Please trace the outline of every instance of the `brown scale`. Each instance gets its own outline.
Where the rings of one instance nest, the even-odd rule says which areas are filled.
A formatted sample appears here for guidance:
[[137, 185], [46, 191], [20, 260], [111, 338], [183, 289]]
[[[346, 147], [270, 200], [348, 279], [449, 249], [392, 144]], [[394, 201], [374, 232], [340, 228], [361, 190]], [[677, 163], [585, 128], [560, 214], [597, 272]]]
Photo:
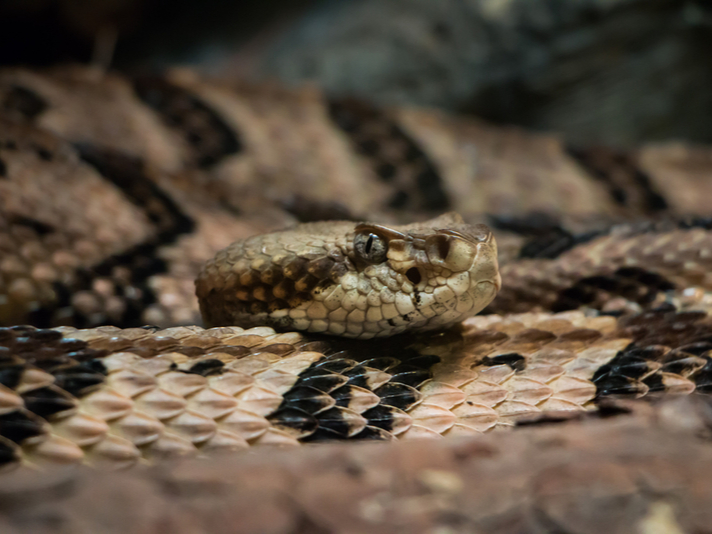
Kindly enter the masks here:
[[[178, 324], [197, 324], [201, 321], [196, 298], [194, 280], [202, 265], [219, 251], [237, 239], [243, 239], [251, 235], [281, 228], [294, 223], [293, 219], [280, 210], [267, 205], [251, 196], [230, 201], [230, 193], [222, 190], [212, 191], [215, 185], [214, 181], [204, 176], [162, 176], [156, 182], [162, 191], [169, 191], [183, 213], [194, 222], [195, 228], [191, 234], [181, 234], [175, 242], [161, 247], [157, 256], [167, 263], [167, 272], [152, 277], [150, 283], [158, 298], [157, 302], [148, 306], [143, 319], [145, 323], [167, 326]], [[243, 215], [236, 217], [231, 206], [236, 206]]]
[[[240, 197], [268, 195], [272, 205], [289, 206], [301, 196], [310, 204], [328, 206], [341, 194], [344, 206], [337, 206], [335, 213], [367, 213], [382, 202], [387, 189], [370, 177], [356, 161], [353, 153], [325, 115], [325, 105], [320, 94], [204, 83], [189, 74], [171, 73], [163, 78], [128, 80], [112, 75], [99, 75], [94, 71], [77, 66], [41, 71], [5, 69], [0, 72], [0, 107], [14, 118], [50, 130], [70, 142], [116, 152], [145, 161], [150, 167], [170, 172], [199, 168], [210, 172], [214, 179], [229, 186]], [[260, 183], [261, 187], [256, 193], [254, 183]]]
[[[33, 302], [31, 295], [25, 295], [24, 300], [37, 309], [26, 318], [45, 325], [71, 322], [75, 324], [94, 324], [106, 322], [125, 325], [130, 323], [130, 317], [139, 316], [145, 301], [150, 301], [148, 288], [141, 286], [142, 281], [135, 279], [133, 272], [142, 269], [149, 272], [162, 268], [161, 262], [157, 262], [149, 245], [154, 247], [169, 235], [182, 231], [180, 216], [169, 201], [157, 195], [150, 181], [142, 173], [142, 166], [130, 158], [91, 149], [83, 152], [82, 156], [89, 161], [123, 191], [127, 197], [143, 208], [156, 233], [152, 235], [144, 231], [145, 241], [121, 248], [121, 241], [106, 243], [113, 248], [105, 248], [105, 256], [96, 255], [93, 262], [75, 263], [74, 267], [78, 272], [69, 271], [60, 279], [38, 270], [44, 260], [40, 254], [25, 258], [38, 264], [33, 270], [38, 277], [44, 274], [45, 282], [50, 283], [55, 296], [38, 304]], [[63, 222], [51, 231], [45, 230], [40, 232], [71, 240], [73, 224]], [[77, 211], [55, 200], [48, 213], [63, 209], [69, 215]], [[97, 187], [86, 179], [78, 178], [75, 186], [79, 189]], [[122, 204], [113, 209], [123, 210], [122, 216], [127, 219], [135, 214], [134, 210]], [[107, 239], [100, 226], [96, 236], [101, 240]], [[61, 177], [62, 167], [56, 164], [52, 170]], [[15, 200], [22, 200], [22, 191], [13, 191]], [[92, 200], [100, 207], [101, 197]], [[14, 221], [21, 222], [25, 221], [15, 216]], [[20, 247], [20, 254], [26, 248], [26, 244]], [[107, 184], [107, 191], [116, 194]], [[93, 215], [104, 217], [108, 212]], [[110, 218], [106, 224], [109, 228], [112, 222]], [[39, 222], [33, 227], [42, 229]], [[116, 226], [121, 230], [121, 219]], [[143, 234], [136, 232], [137, 238]], [[87, 212], [92, 213], [91, 207]]]
[[[0, 419], [0, 433], [6, 441], [0, 447], [4, 454], [20, 455], [19, 445], [25, 448], [25, 458], [41, 458], [52, 461], [53, 455], [62, 453], [62, 449], [68, 446], [61, 434], [73, 432], [65, 423], [76, 415], [77, 399], [98, 390], [104, 382], [106, 371], [100, 359], [106, 352], [89, 349], [86, 342], [74, 339], [64, 339], [61, 333], [53, 330], [39, 330], [29, 327], [14, 327], [10, 329], [0, 329], [0, 389], [3, 398]], [[78, 451], [70, 445], [63, 453], [70, 459], [77, 457]], [[56, 429], [51, 432], [47, 422], [55, 425]], [[81, 422], [75, 417], [74, 423]], [[85, 434], [84, 439], [91, 441]]]
[[[281, 206], [289, 209], [300, 203], [315, 206], [335, 205], [333, 210], [327, 209], [325, 214], [346, 212], [362, 216], [379, 210], [388, 194], [388, 188], [373, 177], [366, 166], [360, 162], [349, 145], [327, 116], [325, 99], [319, 92], [308, 88], [298, 91], [289, 91], [274, 85], [228, 84], [216, 81], [206, 82], [184, 71], [167, 73], [166, 80], [215, 112], [231, 129], [239, 131], [244, 150], [233, 157], [226, 158], [212, 170], [213, 174], [228, 183], [243, 195], [255, 189], [255, 184], [260, 184], [259, 190]], [[306, 218], [314, 216], [312, 211]]]
[[664, 298], [662, 293], [674, 290], [675, 285], [661, 276], [641, 268], [620, 268], [609, 275], [585, 277], [578, 280], [570, 287], [562, 290], [557, 294], [556, 300], [550, 304], [553, 311], [561, 311], [577, 309], [584, 305], [596, 309], [601, 309], [607, 311], [624, 311], [627, 304], [633, 303], [645, 308], [653, 307]]
[[[81, 152], [83, 158], [94, 166], [110, 181], [118, 185], [128, 198], [144, 210], [157, 229], [156, 237], [93, 266], [92, 278], [82, 292], [76, 290], [72, 303], [88, 320], [83, 321], [85, 325], [108, 323], [129, 326], [151, 323], [164, 325], [184, 322], [195, 323], [198, 319], [192, 294], [180, 304], [185, 318], [171, 317], [159, 308], [161, 296], [169, 292], [169, 287], [156, 290], [154, 280], [171, 268], [161, 254], [185, 235], [189, 235], [196, 230], [196, 222], [185, 212], [186, 203], [176, 202], [178, 181], [170, 175], [154, 172], [139, 161], [108, 150], [84, 147]], [[204, 256], [194, 260], [193, 272], [205, 260]], [[199, 182], [194, 179], [195, 196], [199, 196]], [[184, 262], [194, 259], [187, 252], [183, 257]], [[192, 282], [191, 272], [187, 272], [188, 283]], [[172, 282], [181, 283], [175, 276]], [[210, 253], [215, 250], [205, 246]]]
[[347, 133], [359, 154], [369, 161], [375, 172], [382, 181], [394, 186], [395, 192], [389, 202], [390, 207], [398, 209], [410, 208], [442, 211], [448, 209], [451, 203], [442, 185], [440, 176], [434, 164], [416, 142], [408, 136], [386, 112], [362, 102], [350, 100], [333, 100], [329, 106], [329, 112], [335, 123]]
[[69, 142], [80, 144], [97, 145], [103, 149], [114, 150], [127, 156], [145, 160], [161, 169], [176, 171], [183, 165], [185, 147], [137, 97], [129, 83], [121, 77], [110, 74], [97, 75], [95, 71], [78, 66], [68, 66], [44, 71], [32, 71], [24, 69], [3, 69], [0, 73], [0, 109], [15, 120], [21, 120], [53, 132]]
[[[200, 321], [192, 280], [202, 264], [234, 239], [286, 225], [293, 221], [280, 211], [250, 199], [238, 198], [249, 206], [241, 219], [236, 218], [232, 207], [238, 197], [201, 174], [179, 175], [162, 173], [125, 153], [83, 144], [81, 154], [45, 132], [8, 124], [3, 129], [2, 165], [6, 203], [2, 214], [10, 213], [12, 220], [2, 221], [4, 235], [0, 239], [6, 253], [2, 273], [11, 300], [0, 314], [0, 325], [31, 321], [38, 325], [65, 324], [85, 325], [98, 324], [193, 324]], [[30, 119], [38, 123], [46, 111], [51, 117], [64, 116], [65, 106], [80, 105], [67, 94], [57, 101], [50, 99]], [[25, 84], [39, 91], [50, 83], [49, 78], [12, 71], [3, 80], [8, 83], [19, 76]], [[92, 82], [79, 76], [75, 81], [78, 100], [84, 90], [91, 92]], [[102, 173], [103, 177], [77, 161], [78, 154]], [[26, 106], [10, 93], [7, 105]], [[84, 140], [60, 128], [60, 132], [74, 141]], [[76, 202], [90, 194], [82, 210], [77, 210]], [[112, 184], [97, 185], [105, 178], [119, 186], [120, 192]], [[22, 98], [32, 98], [30, 89], [23, 89]], [[116, 99], [129, 98], [130, 94], [118, 91]], [[58, 191], [49, 198], [44, 191]], [[100, 137], [111, 144], [113, 137]]]
[[712, 343], [712, 326], [706, 313], [701, 311], [676, 312], [671, 306], [665, 306], [660, 309], [651, 311], [632, 317], [625, 317], [621, 319], [621, 326], [626, 334], [631, 335], [636, 342], [646, 345], [659, 345], [677, 348], [683, 345], [706, 342]]
[[616, 150], [604, 147], [594, 147], [585, 149], [570, 148], [569, 152], [585, 168], [590, 172], [592, 176], [606, 184], [614, 201], [625, 208], [629, 216], [651, 215], [666, 210], [668, 206], [664, 198], [654, 187], [649, 177], [644, 173], [634, 155], [620, 150]]
[[209, 168], [225, 157], [238, 153], [242, 148], [238, 135], [221, 119], [217, 113], [187, 91], [160, 78], [138, 78], [133, 82], [136, 92], [143, 102], [158, 112], [167, 125], [181, 134], [190, 150], [189, 162], [201, 168]]
[[594, 179], [568, 155], [560, 139], [553, 135], [533, 134], [514, 127], [495, 127], [483, 121], [415, 108], [401, 108], [393, 112], [400, 127], [421, 146], [441, 173], [443, 187], [452, 203], [452, 207], [466, 218], [478, 214], [517, 215], [539, 212], [556, 214], [612, 216], [623, 213], [610, 196], [604, 185]]
[[712, 150], [707, 146], [691, 146], [674, 142], [664, 144], [658, 143], [653, 145], [641, 147], [636, 153], [636, 157], [639, 167], [648, 177], [653, 187], [663, 195], [672, 212], [683, 215], [695, 215], [703, 217], [709, 216], [709, 205], [708, 200], [712, 194], [712, 184], [709, 179], [709, 169], [712, 162]]
[[[613, 226], [610, 232], [582, 243], [552, 259], [523, 259], [501, 266], [502, 289], [488, 309], [496, 313], [519, 312], [533, 309], [559, 311], [586, 306], [607, 310], [608, 303], [619, 297], [623, 298], [623, 308], [613, 303], [610, 311], [626, 311], [625, 301], [634, 303], [632, 311], [655, 307], [671, 298], [684, 301], [683, 292], [688, 288], [697, 288], [701, 291], [710, 291], [712, 280], [707, 275], [712, 264], [709, 253], [712, 248], [708, 219], [681, 220], [677, 221], [664, 221], [658, 224]], [[699, 306], [699, 302], [692, 302], [691, 306]]]
[[[34, 317], [47, 324], [49, 318], [36, 316], [45, 311], [61, 322], [71, 317], [70, 301], [71, 288], [78, 280], [78, 271], [100, 264], [105, 258], [138, 244], [154, 235], [154, 227], [143, 213], [127, 201], [116, 187], [107, 182], [90, 167], [80, 162], [77, 154], [70, 145], [45, 132], [3, 121], [0, 130], [0, 157], [5, 167], [5, 176], [0, 182], [0, 225], [3, 229], [0, 241], [4, 256], [0, 264], [0, 292], [8, 298], [0, 307], [0, 324], [11, 324], [30, 320]], [[91, 201], [83, 210], [77, 210], [77, 201], [86, 197], [91, 192]], [[67, 288], [63, 294], [59, 287]]]
[[[173, 171], [201, 162], [213, 162], [217, 175], [244, 191], [257, 179], [287, 206], [300, 194], [326, 204], [341, 196], [349, 213], [364, 214], [393, 194], [392, 188], [371, 178], [372, 171], [362, 168], [328, 117], [328, 105], [317, 91], [294, 92], [282, 89], [201, 82], [195, 75], [174, 73], [146, 84], [137, 81], [142, 97], [154, 104], [157, 112], [139, 98], [131, 83], [115, 75], [98, 76], [94, 70], [73, 66], [38, 72], [21, 69], [4, 69], [0, 75], [0, 107], [12, 116], [50, 130], [73, 143], [93, 144], [144, 160], [160, 169]], [[601, 182], [571, 159], [554, 136], [532, 135], [512, 128], [496, 128], [480, 122], [422, 110], [406, 109], [386, 112], [355, 106], [354, 115], [363, 116], [362, 145], [374, 140], [379, 147], [375, 165], [383, 177], [401, 173], [410, 177], [401, 192], [411, 191], [414, 175], [433, 190], [414, 187], [425, 199], [449, 198], [453, 207], [467, 216], [489, 212], [512, 214], [539, 210], [570, 213], [608, 214], [621, 213]], [[633, 185], [651, 192], [662, 191], [673, 212], [706, 214], [702, 195], [687, 194], [706, 187], [707, 150], [672, 145], [647, 147], [637, 155], [605, 156], [647, 178], [647, 186], [634, 176]], [[650, 204], [644, 194], [634, 201], [630, 193], [629, 205]], [[639, 161], [632, 166], [625, 163], [628, 159]], [[682, 181], [686, 187], [674, 187]]]

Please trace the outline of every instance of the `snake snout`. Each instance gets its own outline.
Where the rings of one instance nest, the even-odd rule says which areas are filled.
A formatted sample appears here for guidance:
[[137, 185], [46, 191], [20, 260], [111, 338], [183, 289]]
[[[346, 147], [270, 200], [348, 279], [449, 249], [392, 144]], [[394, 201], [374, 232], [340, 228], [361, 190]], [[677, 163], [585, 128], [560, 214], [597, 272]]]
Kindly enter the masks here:
[[495, 277], [493, 282], [495, 286], [496, 292], [500, 292], [502, 285], [502, 280], [501, 273], [497, 272], [496, 277]]
[[469, 241], [458, 236], [439, 234], [427, 237], [425, 249], [430, 264], [456, 272], [468, 270], [471, 266], [477, 252], [476, 245]]

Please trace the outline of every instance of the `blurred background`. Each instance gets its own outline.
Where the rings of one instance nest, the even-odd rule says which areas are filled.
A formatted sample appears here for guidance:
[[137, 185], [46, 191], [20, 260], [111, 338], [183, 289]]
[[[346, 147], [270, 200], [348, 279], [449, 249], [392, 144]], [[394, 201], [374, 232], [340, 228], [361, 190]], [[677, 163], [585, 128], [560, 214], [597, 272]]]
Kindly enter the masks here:
[[261, 0], [0, 0], [0, 64], [42, 66], [73, 61], [106, 64], [123, 71], [140, 71], [186, 64], [207, 75], [254, 80], [276, 80], [291, 85], [315, 82], [332, 96], [356, 96], [381, 103], [431, 106], [482, 117], [499, 124], [517, 124], [531, 129], [560, 132], [568, 142], [629, 147], [645, 141], [671, 139], [708, 143], [712, 141], [712, 0]]

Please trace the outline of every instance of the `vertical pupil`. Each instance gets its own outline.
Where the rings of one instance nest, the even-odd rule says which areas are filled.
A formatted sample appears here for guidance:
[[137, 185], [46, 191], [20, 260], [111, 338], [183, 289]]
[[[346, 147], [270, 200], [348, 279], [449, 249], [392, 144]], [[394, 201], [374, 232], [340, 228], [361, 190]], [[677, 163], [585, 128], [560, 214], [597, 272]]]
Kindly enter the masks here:
[[365, 250], [366, 254], [370, 254], [372, 248], [374, 236], [373, 234], [370, 234], [368, 238], [367, 242], [365, 246]]

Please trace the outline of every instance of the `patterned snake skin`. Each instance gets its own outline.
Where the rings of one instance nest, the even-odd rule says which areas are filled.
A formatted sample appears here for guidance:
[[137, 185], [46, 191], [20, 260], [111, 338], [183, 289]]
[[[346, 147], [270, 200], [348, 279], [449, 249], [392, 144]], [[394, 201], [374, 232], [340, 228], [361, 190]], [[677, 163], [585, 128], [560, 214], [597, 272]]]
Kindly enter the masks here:
[[125, 78], [71, 66], [44, 72], [15, 69], [0, 70], [0, 396], [0, 464], [6, 468], [80, 463], [118, 469], [162, 457], [334, 440], [438, 438], [505, 429], [531, 417], [563, 418], [593, 410], [604, 397], [652, 398], [662, 393], [704, 393], [712, 390], [711, 239], [708, 200], [711, 196], [712, 150], [668, 144], [627, 151], [563, 146], [557, 139], [420, 110], [379, 110], [360, 102], [327, 100], [317, 92], [208, 83], [182, 71], [155, 78]]

